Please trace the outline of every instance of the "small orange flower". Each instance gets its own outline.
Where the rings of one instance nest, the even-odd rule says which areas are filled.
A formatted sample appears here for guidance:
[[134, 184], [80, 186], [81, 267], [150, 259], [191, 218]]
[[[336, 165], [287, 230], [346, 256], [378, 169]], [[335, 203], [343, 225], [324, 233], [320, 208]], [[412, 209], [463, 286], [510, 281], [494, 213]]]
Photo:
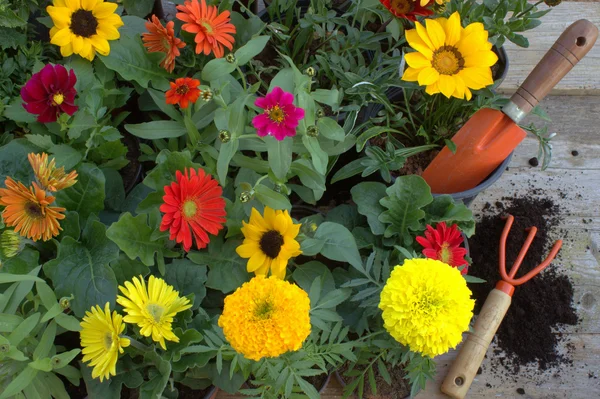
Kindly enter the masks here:
[[205, 0], [188, 0], [182, 5], [178, 5], [177, 8], [180, 12], [176, 14], [177, 18], [184, 22], [182, 29], [187, 32], [196, 34], [195, 39], [196, 47], [195, 52], [199, 55], [202, 51], [206, 56], [213, 52], [216, 58], [222, 58], [224, 55], [224, 46], [232, 51], [234, 40], [233, 34], [236, 34], [236, 27], [230, 23], [230, 11], [225, 11], [219, 14], [216, 6], [211, 5], [207, 5]]
[[166, 27], [162, 25], [158, 18], [154, 14], [149, 21], [145, 23], [148, 33], [142, 33], [142, 40], [149, 53], [156, 52], [162, 52], [167, 54], [160, 65], [162, 67], [169, 72], [173, 71], [175, 64], [175, 58], [180, 55], [179, 49], [185, 47], [186, 44], [180, 39], [175, 37], [174, 28], [174, 21], [169, 21], [166, 25]]
[[49, 163], [48, 158], [48, 154], [44, 153], [39, 154], [31, 153], [27, 155], [37, 180], [43, 189], [53, 192], [67, 188], [75, 184], [77, 181], [76, 179], [78, 175], [76, 171], [72, 171], [68, 174], [65, 174], [64, 167], [56, 168], [54, 157]]
[[184, 78], [179, 78], [174, 82], [170, 82], [170, 88], [166, 93], [166, 104], [179, 104], [180, 107], [184, 109], [188, 107], [190, 103], [195, 103], [198, 99], [202, 91], [197, 87], [200, 85], [200, 81], [196, 79], [186, 77]]
[[2, 211], [2, 216], [7, 226], [14, 227], [15, 232], [34, 241], [42, 240], [46, 241], [59, 234], [60, 226], [58, 221], [66, 218], [62, 213], [66, 208], [50, 207], [56, 198], [50, 196], [35, 183], [28, 190], [22, 183], [14, 181], [11, 177], [7, 177], [5, 182], [6, 188], [0, 188], [0, 205], [7, 207]]

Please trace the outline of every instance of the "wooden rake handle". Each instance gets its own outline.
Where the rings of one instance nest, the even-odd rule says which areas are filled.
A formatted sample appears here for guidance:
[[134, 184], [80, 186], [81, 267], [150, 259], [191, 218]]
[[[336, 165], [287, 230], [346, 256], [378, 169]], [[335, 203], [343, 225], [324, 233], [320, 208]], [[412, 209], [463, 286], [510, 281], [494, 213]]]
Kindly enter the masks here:
[[529, 113], [556, 85], [590, 50], [594, 45], [598, 36], [598, 28], [588, 20], [582, 19], [570, 25], [557, 40], [551, 48], [533, 70], [511, 98], [511, 102], [515, 104], [523, 115], [520, 119]]
[[452, 365], [441, 387], [442, 392], [456, 399], [464, 399], [486, 354], [488, 348], [511, 303], [511, 296], [500, 290], [494, 288], [489, 294], [475, 323], [473, 332], [469, 334]]

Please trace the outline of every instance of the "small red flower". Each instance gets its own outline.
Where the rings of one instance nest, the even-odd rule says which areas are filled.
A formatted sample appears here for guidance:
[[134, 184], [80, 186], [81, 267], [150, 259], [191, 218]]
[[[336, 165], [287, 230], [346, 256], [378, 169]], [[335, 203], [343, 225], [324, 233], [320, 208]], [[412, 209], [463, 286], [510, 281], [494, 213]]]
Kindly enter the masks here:
[[460, 246], [463, 242], [463, 236], [455, 223], [449, 229], [444, 221], [437, 224], [435, 229], [430, 225], [426, 226], [425, 237], [420, 236], [416, 237], [417, 242], [424, 247], [422, 252], [427, 258], [439, 260], [451, 266], [456, 267], [465, 266], [462, 270], [463, 275], [467, 273], [468, 263], [464, 258], [468, 250]]
[[164, 187], [165, 194], [163, 198], [164, 203], [160, 207], [160, 211], [164, 213], [160, 227], [161, 231], [170, 230], [170, 239], [183, 244], [184, 250], [189, 251], [192, 245], [192, 233], [198, 249], [205, 248], [210, 241], [208, 234], [217, 235], [226, 221], [225, 202], [222, 196], [222, 190], [217, 181], [213, 179], [211, 175], [207, 174], [201, 169], [186, 169], [183, 175], [180, 171], [176, 172], [176, 181]]
[[412, 21], [416, 21], [418, 16], [431, 16], [434, 12], [426, 7], [430, 6], [435, 0], [430, 1], [423, 6], [418, 1], [410, 0], [380, 0], [381, 3], [394, 15], [399, 18], [407, 19]]
[[55, 122], [60, 114], [64, 112], [71, 116], [79, 109], [74, 104], [76, 93], [74, 86], [77, 80], [73, 70], [67, 71], [64, 66], [47, 64], [40, 72], [33, 74], [31, 78], [21, 89], [21, 96], [24, 102], [23, 106], [29, 113], [38, 115], [37, 121], [42, 123]]
[[174, 82], [170, 82], [170, 88], [166, 93], [166, 104], [179, 104], [180, 107], [184, 109], [188, 107], [190, 103], [195, 103], [198, 99], [202, 91], [197, 87], [200, 86], [200, 81], [196, 79], [186, 77], [184, 78], [179, 78]]

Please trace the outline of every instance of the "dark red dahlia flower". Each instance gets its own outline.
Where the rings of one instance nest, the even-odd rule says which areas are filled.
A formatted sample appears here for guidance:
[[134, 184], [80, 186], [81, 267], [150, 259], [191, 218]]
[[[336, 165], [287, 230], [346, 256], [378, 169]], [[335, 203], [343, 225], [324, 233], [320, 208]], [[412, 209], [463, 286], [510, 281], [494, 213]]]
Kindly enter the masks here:
[[465, 266], [461, 272], [464, 276], [468, 270], [468, 263], [464, 258], [467, 252], [466, 249], [460, 246], [463, 242], [463, 236], [455, 223], [451, 227], [447, 227], [445, 222], [441, 222], [437, 224], [435, 229], [430, 225], [426, 226], [425, 237], [421, 236], [416, 237], [416, 241], [424, 247], [422, 252], [427, 258], [439, 260], [451, 266], [456, 267]]
[[77, 80], [73, 70], [67, 71], [64, 66], [47, 64], [40, 72], [34, 74], [31, 78], [21, 89], [21, 96], [24, 102], [23, 106], [29, 113], [38, 115], [37, 121], [42, 123], [55, 122], [61, 113], [65, 113], [71, 116], [77, 111], [78, 107], [73, 104], [75, 99], [76, 93], [74, 86]]
[[381, 3], [394, 15], [399, 18], [407, 19], [412, 21], [416, 21], [418, 16], [428, 16], [434, 13], [431, 9], [427, 8], [433, 3], [433, 0], [428, 3], [423, 7], [419, 1], [420, 0], [380, 0]]

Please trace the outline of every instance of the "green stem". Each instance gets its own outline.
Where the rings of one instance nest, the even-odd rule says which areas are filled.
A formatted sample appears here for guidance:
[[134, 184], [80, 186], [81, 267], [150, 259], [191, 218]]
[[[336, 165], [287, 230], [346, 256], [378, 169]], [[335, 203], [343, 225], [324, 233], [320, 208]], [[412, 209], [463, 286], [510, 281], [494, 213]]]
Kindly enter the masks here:
[[255, 134], [244, 134], [239, 136], [238, 139], [252, 139], [257, 138], [260, 137]]
[[247, 85], [246, 78], [240, 67], [237, 65], [236, 64], [236, 69], [238, 72], [242, 80], [244, 92], [248, 91], [247, 90]]
[[544, 3], [544, 0], [540, 0], [534, 4], [529, 6], [530, 7], [525, 10], [521, 11], [520, 13], [515, 16], [511, 17], [514, 18], [519, 18], [523, 15], [527, 13], [542, 3]]
[[402, 90], [403, 92], [403, 96], [405, 101], [406, 107], [408, 113], [409, 119], [416, 133], [417, 130], [418, 132], [418, 128], [417, 128], [413, 118], [412, 113], [410, 109], [410, 105], [406, 90]]
[[260, 177], [255, 184], [254, 187], [255, 188], [264, 180], [269, 177], [267, 176], [269, 175], [265, 175], [261, 177]]
[[143, 352], [148, 352], [152, 350], [152, 348], [144, 344], [143, 344], [135, 339], [126, 335], [124, 335], [121, 337], [129, 339], [130, 341], [131, 346]]

